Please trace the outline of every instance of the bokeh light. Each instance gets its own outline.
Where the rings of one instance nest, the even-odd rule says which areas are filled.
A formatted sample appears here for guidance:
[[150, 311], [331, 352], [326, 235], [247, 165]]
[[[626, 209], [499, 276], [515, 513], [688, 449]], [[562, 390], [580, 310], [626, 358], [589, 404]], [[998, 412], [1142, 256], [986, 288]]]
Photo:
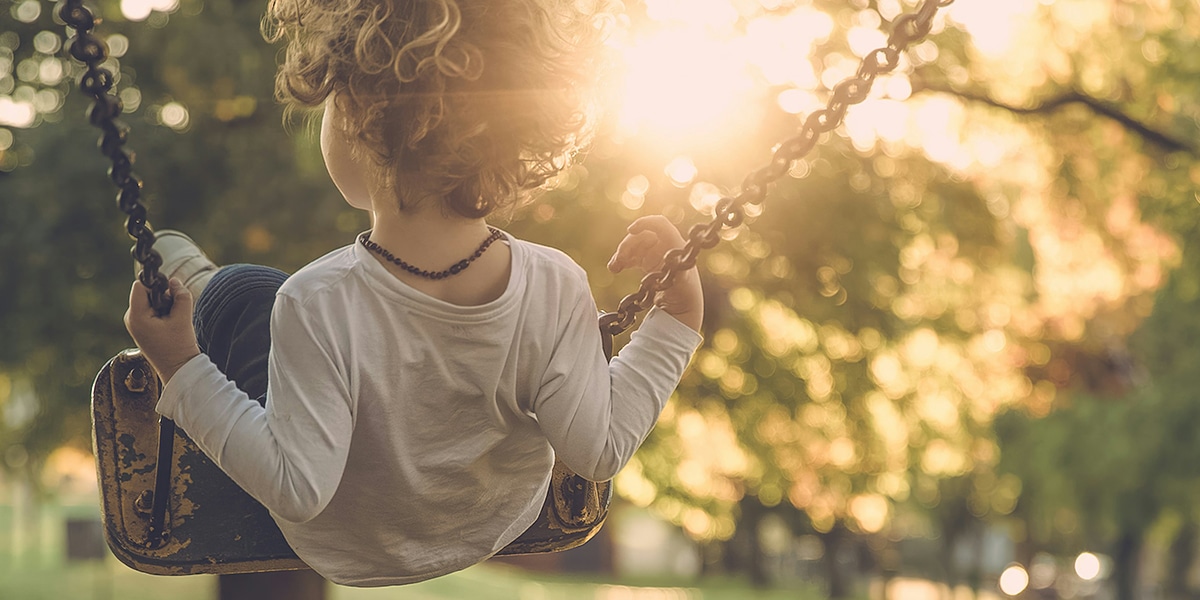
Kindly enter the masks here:
[[38, 52], [45, 54], [54, 54], [61, 48], [61, 38], [55, 33], [51, 31], [41, 31], [34, 36], [33, 43], [34, 49]]
[[712, 214], [715, 206], [721, 198], [721, 190], [716, 186], [707, 182], [697, 182], [692, 188], [689, 194], [689, 202], [694, 209], [700, 214], [707, 215]]
[[1009, 596], [1016, 596], [1022, 593], [1028, 587], [1029, 581], [1029, 577], [1027, 572], [1021, 565], [1013, 564], [1006, 568], [1001, 574], [998, 581], [999, 589], [1005, 594]]
[[25, 0], [22, 2], [18, 2], [13, 5], [11, 9], [12, 16], [19, 21], [27, 23], [31, 23], [37, 20], [41, 15], [41, 4], [36, 0]]
[[183, 130], [187, 128], [190, 122], [190, 116], [188, 110], [181, 104], [177, 102], [170, 102], [162, 107], [159, 114], [162, 123], [168, 127], [177, 130]]
[[179, 0], [121, 0], [120, 6], [122, 14], [128, 19], [132, 21], [142, 21], [149, 17], [151, 13], [155, 11], [164, 12], [172, 12], [178, 8], [179, 4]]
[[124, 56], [129, 48], [129, 40], [126, 36], [119, 34], [113, 34], [107, 38], [106, 43], [108, 44], [110, 56], [117, 58]]
[[634, 176], [627, 182], [626, 187], [621, 196], [621, 204], [628, 209], [636, 211], [641, 208], [644, 203], [646, 195], [650, 188], [650, 179], [644, 175], [639, 174]]
[[887, 522], [889, 511], [888, 501], [883, 496], [875, 494], [856, 496], [849, 504], [850, 512], [861, 528], [868, 533], [875, 533], [881, 530]]
[[132, 87], [124, 89], [119, 92], [119, 96], [123, 104], [125, 113], [130, 113], [135, 111], [141, 106], [142, 97], [140, 89]]
[[32, 102], [16, 101], [8, 97], [0, 96], [0, 126], [6, 126], [18, 128], [28, 128], [34, 124], [36, 115], [36, 111]]
[[1076, 559], [1074, 563], [1075, 573], [1082, 579], [1086, 581], [1091, 581], [1099, 577], [1101, 569], [1101, 564], [1098, 556], [1089, 552], [1082, 552]]
[[668, 176], [672, 183], [678, 187], [685, 187], [693, 182], [698, 174], [698, 170], [695, 164], [691, 158], [686, 156], [679, 156], [669, 162], [663, 172]]
[[63, 79], [64, 73], [63, 62], [53, 57], [42, 60], [39, 66], [38, 78], [41, 83], [48, 86], [55, 86]]

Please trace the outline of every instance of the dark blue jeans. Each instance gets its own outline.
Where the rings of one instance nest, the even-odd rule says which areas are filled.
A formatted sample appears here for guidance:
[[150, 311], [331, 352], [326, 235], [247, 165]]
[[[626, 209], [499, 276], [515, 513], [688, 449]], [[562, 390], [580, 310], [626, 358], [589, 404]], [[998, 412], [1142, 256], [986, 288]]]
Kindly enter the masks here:
[[265, 405], [268, 375], [267, 368], [271, 340], [270, 333], [270, 319], [276, 293], [288, 276], [280, 270], [258, 265], [236, 264], [223, 267], [215, 274], [196, 301], [193, 320], [200, 348], [238, 388]]

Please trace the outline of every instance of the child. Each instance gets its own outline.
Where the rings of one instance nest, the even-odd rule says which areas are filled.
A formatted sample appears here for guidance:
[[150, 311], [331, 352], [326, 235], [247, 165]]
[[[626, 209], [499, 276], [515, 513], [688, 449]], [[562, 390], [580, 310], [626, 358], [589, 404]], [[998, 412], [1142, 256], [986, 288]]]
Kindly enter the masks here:
[[[272, 0], [267, 23], [290, 42], [276, 87], [290, 106], [324, 106], [320, 145], [329, 174], [349, 204], [371, 212], [373, 228], [289, 277], [265, 266], [236, 265], [218, 270], [182, 233], [160, 232], [158, 243], [175, 302], [171, 314], [156, 318], [138, 281], [131, 294], [126, 326], [165, 384], [156, 410], [176, 421], [229, 476], [268, 508], [294, 551], [318, 573], [340, 584], [372, 586], [417, 582], [464, 568], [492, 556], [529, 527], [539, 515], [556, 455], [576, 473], [593, 480], [609, 479], [626, 463], [649, 432], [698, 344], [703, 302], [696, 269], [681, 274], [611, 365], [603, 356], [594, 305], [583, 270], [561, 252], [520, 240], [485, 224], [485, 215], [508, 212], [566, 164], [588, 132], [587, 89], [595, 51], [594, 30], [575, 0]], [[678, 231], [661, 216], [635, 221], [608, 265], [613, 270], [656, 267], [666, 251], [684, 243]]]

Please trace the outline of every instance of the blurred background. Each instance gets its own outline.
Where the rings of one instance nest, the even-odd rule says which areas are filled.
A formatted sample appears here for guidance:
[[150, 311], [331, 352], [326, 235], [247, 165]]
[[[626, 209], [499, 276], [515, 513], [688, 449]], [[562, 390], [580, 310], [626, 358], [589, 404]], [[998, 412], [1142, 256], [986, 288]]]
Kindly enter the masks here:
[[[959, 0], [938, 15], [933, 31], [809, 157], [796, 163], [750, 220], [699, 261], [709, 302], [704, 345], [649, 441], [618, 477], [613, 517], [601, 537], [565, 555], [487, 564], [419, 586], [365, 591], [311, 583], [309, 591], [328, 598], [873, 598], [1199, 598], [1200, 450], [1200, 277], [1197, 139], [1200, 115], [1200, 4], [1193, 0]], [[75, 80], [81, 69], [64, 57], [65, 31], [48, 1], [0, 0], [0, 598], [217, 598], [217, 578], [141, 576], [115, 561], [99, 541], [98, 496], [89, 435], [89, 384], [108, 357], [131, 344], [121, 322], [132, 274], [127, 240]], [[637, 282], [603, 268], [629, 220], [660, 212], [685, 227], [700, 221], [816, 109], [915, 2], [908, 0], [630, 0], [600, 21], [619, 64], [604, 130], [584, 162], [554, 180], [553, 190], [502, 227], [528, 239], [562, 248], [588, 269], [600, 307], [612, 308]], [[342, 202], [323, 170], [312, 123], [284, 122], [271, 90], [278, 49], [262, 42], [258, 23], [265, 3], [228, 0], [100, 0], [98, 6], [154, 226], [186, 230], [219, 262], [260, 262], [292, 270], [353, 239], [368, 220]]]

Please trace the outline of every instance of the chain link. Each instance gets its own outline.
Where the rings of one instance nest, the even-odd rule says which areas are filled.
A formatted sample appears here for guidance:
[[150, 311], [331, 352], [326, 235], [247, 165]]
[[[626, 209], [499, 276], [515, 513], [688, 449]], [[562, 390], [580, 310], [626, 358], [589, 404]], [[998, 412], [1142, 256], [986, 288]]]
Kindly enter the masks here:
[[148, 288], [150, 306], [161, 316], [169, 313], [173, 301], [167, 292], [169, 286], [167, 278], [158, 270], [162, 265], [162, 258], [152, 247], [156, 237], [147, 222], [147, 212], [141, 201], [142, 181], [132, 172], [133, 154], [124, 148], [128, 132], [128, 127], [117, 118], [123, 113], [123, 103], [112, 91], [115, 81], [113, 73], [102, 66], [109, 54], [106, 43], [91, 31], [99, 21], [81, 0], [64, 0], [58, 14], [75, 33], [69, 42], [68, 49], [70, 55], [86, 67], [79, 81], [79, 88], [94, 101], [88, 112], [89, 123], [103, 131], [98, 143], [101, 151], [113, 162], [108, 172], [111, 180], [119, 190], [117, 197], [118, 208], [127, 215], [125, 226], [127, 233], [136, 241], [131, 251], [132, 257], [143, 267], [137, 278]]
[[903, 15], [896, 20], [886, 45], [869, 53], [863, 58], [856, 75], [835, 85], [826, 107], [809, 115], [798, 133], [780, 144], [769, 164], [751, 173], [745, 179], [738, 195], [721, 199], [715, 206], [713, 219], [708, 224], [697, 224], [690, 229], [684, 246], [668, 253], [662, 266], [644, 277], [638, 290], [622, 299], [615, 312], [603, 315], [600, 320], [602, 330], [609, 335], [618, 335], [631, 327], [639, 314], [652, 306], [657, 293], [668, 287], [678, 274], [693, 267], [700, 252], [718, 245], [722, 229], [738, 227], [745, 219], [745, 205], [759, 205], [764, 201], [768, 186], [788, 172], [793, 162], [807, 155], [816, 145], [821, 134], [829, 132], [840, 125], [849, 107], [866, 99], [876, 78], [892, 71], [899, 65], [902, 53], [914, 42], [926, 36], [932, 28], [938, 8], [949, 6], [955, 0], [924, 0], [915, 12]]

